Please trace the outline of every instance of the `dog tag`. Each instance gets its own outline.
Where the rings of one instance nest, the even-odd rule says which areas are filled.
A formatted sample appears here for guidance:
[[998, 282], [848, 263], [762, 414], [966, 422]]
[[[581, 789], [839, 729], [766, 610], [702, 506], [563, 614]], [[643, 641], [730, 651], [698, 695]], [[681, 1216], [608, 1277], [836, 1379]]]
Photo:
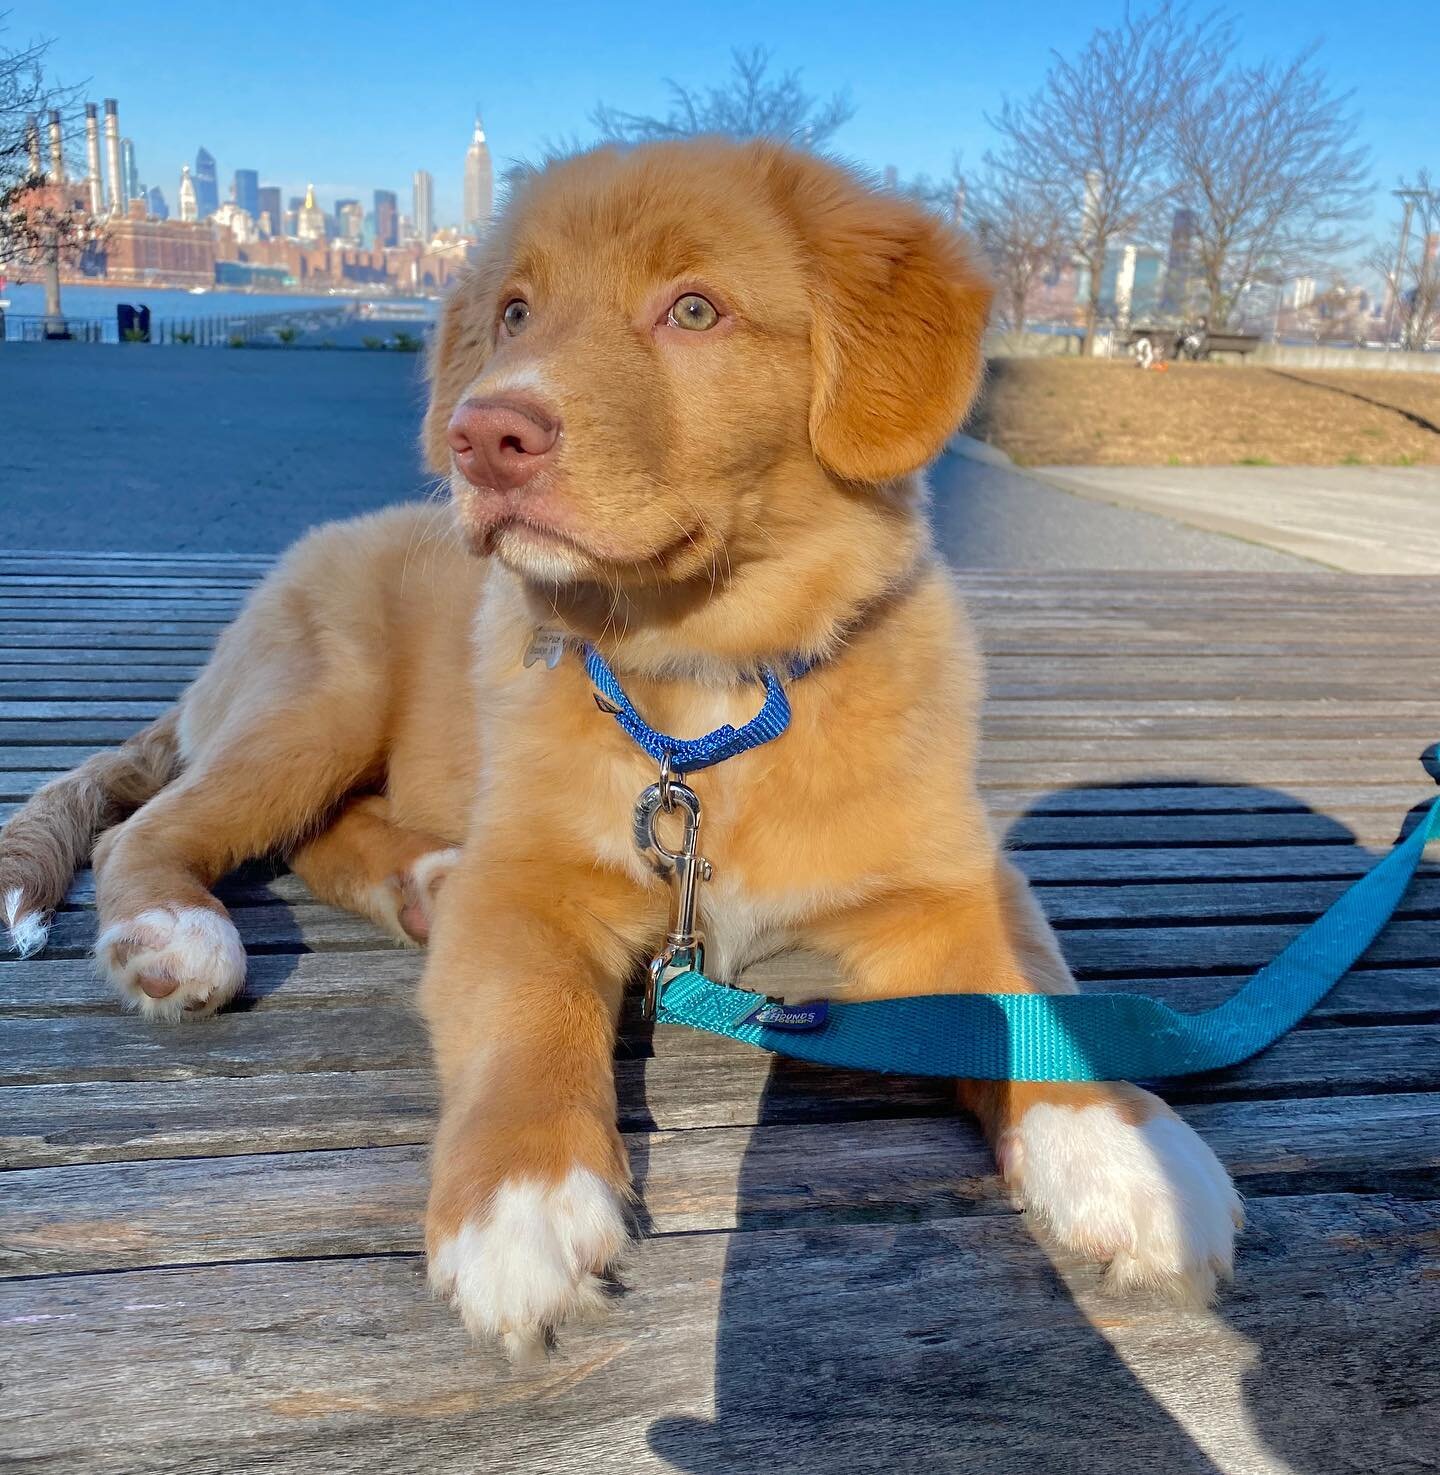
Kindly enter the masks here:
[[553, 670], [557, 667], [564, 653], [565, 638], [562, 632], [548, 627], [539, 627], [532, 636], [523, 659], [523, 667], [527, 669], [539, 662], [543, 662], [548, 669]]
[[794, 1031], [807, 1031], [821, 1028], [828, 1020], [828, 1001], [821, 1000], [801, 1005], [793, 1005], [770, 1001], [763, 1003], [755, 1009], [746, 1022], [759, 1024], [771, 1028]]

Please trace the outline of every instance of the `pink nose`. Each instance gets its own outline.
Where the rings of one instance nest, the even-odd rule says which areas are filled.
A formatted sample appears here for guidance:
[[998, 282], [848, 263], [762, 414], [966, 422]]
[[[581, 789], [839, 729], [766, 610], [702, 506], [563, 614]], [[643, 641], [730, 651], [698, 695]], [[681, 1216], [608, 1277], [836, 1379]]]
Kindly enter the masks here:
[[512, 491], [526, 484], [545, 464], [560, 435], [560, 419], [532, 402], [469, 399], [460, 404], [449, 422], [447, 438], [463, 476], [475, 487]]

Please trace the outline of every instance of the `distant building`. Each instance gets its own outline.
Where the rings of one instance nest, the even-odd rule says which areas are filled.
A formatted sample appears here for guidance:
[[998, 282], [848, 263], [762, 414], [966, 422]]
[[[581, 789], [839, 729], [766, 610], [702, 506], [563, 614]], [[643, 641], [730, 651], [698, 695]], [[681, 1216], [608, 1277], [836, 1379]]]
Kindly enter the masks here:
[[285, 224], [282, 191], [278, 186], [260, 186], [257, 192], [257, 208], [255, 215], [257, 226], [263, 236], [274, 237], [283, 237], [285, 233]]
[[165, 197], [161, 189], [157, 186], [149, 189], [147, 197], [147, 209], [149, 217], [153, 220], [164, 221], [169, 219], [170, 211]]
[[124, 192], [127, 201], [145, 198], [146, 191], [138, 176], [133, 140], [127, 137], [121, 140], [121, 173]]
[[1317, 281], [1312, 277], [1297, 277], [1287, 284], [1283, 298], [1284, 305], [1298, 311], [1303, 311], [1314, 303], [1317, 291]]
[[299, 240], [308, 242], [321, 241], [327, 238], [325, 213], [316, 203], [313, 184], [309, 184], [304, 198], [297, 211], [295, 234]]
[[247, 244], [258, 239], [258, 231], [254, 217], [233, 201], [226, 201], [219, 206], [212, 218], [217, 225], [231, 233], [237, 243]]
[[1177, 318], [1188, 315], [1192, 293], [1195, 264], [1193, 259], [1196, 216], [1192, 210], [1183, 207], [1173, 213], [1170, 241], [1164, 276], [1164, 288], [1159, 309], [1164, 315]]
[[257, 171], [249, 169], [237, 169], [233, 174], [231, 197], [234, 203], [248, 214], [253, 221], [258, 221], [261, 210], [259, 199], [259, 177]]
[[[111, 281], [141, 284], [148, 282], [181, 286], [212, 286], [215, 279], [215, 234], [208, 222], [160, 221], [141, 217], [138, 204], [134, 214], [109, 223], [105, 245], [105, 277]], [[187, 167], [182, 178], [194, 197]]]
[[188, 165], [182, 165], [182, 172], [178, 190], [178, 213], [180, 222], [193, 223], [199, 219], [198, 209], [197, 190]]
[[477, 238], [484, 235], [488, 228], [493, 206], [493, 168], [482, 123], [477, 109], [472, 142], [465, 156], [463, 190], [463, 228], [467, 234]]
[[365, 211], [360, 201], [353, 199], [345, 199], [336, 201], [337, 236], [348, 244], [357, 245], [364, 241]]
[[196, 153], [194, 184], [199, 219], [205, 220], [213, 214], [220, 204], [216, 159], [202, 146]]
[[393, 247], [399, 244], [399, 220], [398, 201], [395, 192], [386, 190], [374, 190], [375, 242], [378, 247]]
[[1101, 313], [1121, 324], [1152, 319], [1160, 308], [1163, 261], [1158, 251], [1132, 243], [1107, 249], [1104, 273], [1101, 280]]
[[414, 237], [420, 244], [428, 244], [434, 236], [435, 225], [434, 210], [434, 178], [428, 171], [421, 169], [414, 172], [412, 179], [413, 205], [412, 216]]

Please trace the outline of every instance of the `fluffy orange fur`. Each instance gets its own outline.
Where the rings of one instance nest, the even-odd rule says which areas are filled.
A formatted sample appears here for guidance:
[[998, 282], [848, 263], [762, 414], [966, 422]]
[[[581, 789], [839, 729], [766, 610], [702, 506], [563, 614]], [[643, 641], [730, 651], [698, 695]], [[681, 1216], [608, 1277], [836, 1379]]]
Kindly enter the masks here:
[[[178, 774], [98, 845], [98, 903], [113, 973], [160, 945], [131, 919], [190, 906], [224, 915], [210, 885], [241, 859], [281, 847], [318, 894], [417, 936], [433, 928], [421, 995], [443, 1092], [427, 1230], [432, 1253], [484, 1228], [505, 1185], [629, 1184], [611, 1074], [615, 1024], [625, 983], [662, 940], [670, 897], [630, 842], [630, 809], [655, 767], [596, 706], [579, 659], [525, 669], [521, 659], [537, 625], [600, 645], [653, 726], [687, 736], [750, 717], [758, 704], [754, 668], [799, 653], [819, 663], [793, 692], [794, 724], [780, 741], [694, 777], [716, 879], [701, 892], [712, 970], [732, 973], [757, 951], [799, 943], [834, 955], [839, 996], [870, 997], [923, 990], [1064, 990], [1074, 986], [1040, 910], [994, 843], [974, 782], [982, 672], [964, 610], [928, 539], [920, 471], [960, 421], [977, 385], [989, 290], [956, 237], [928, 213], [831, 165], [774, 145], [713, 141], [587, 153], [521, 179], [480, 266], [447, 302], [435, 349], [424, 443], [432, 468], [452, 483], [454, 536], [429, 508], [406, 507], [311, 534], [258, 590], [178, 709]], [[558, 451], [512, 515], [455, 473], [445, 427], [464, 402], [521, 390], [564, 423]], [[1132, 1127], [1167, 1110], [1133, 1087], [964, 1087], [992, 1139], [1003, 1145], [1034, 1105], [1111, 1106]], [[558, 1255], [568, 1284], [515, 1310], [465, 1309], [481, 1331], [526, 1334], [561, 1319], [615, 1247], [604, 1235]], [[224, 993], [190, 988], [183, 961], [163, 952], [133, 977], [140, 1007], [175, 1001], [203, 1013]], [[714, 302], [721, 322], [704, 334], [670, 326], [666, 306], [687, 291]], [[0, 883], [27, 887], [27, 907], [56, 901], [15, 853], [0, 853]], [[517, 297], [531, 306], [526, 331], [511, 337], [501, 315]], [[417, 882], [417, 862], [447, 846], [462, 847]]]

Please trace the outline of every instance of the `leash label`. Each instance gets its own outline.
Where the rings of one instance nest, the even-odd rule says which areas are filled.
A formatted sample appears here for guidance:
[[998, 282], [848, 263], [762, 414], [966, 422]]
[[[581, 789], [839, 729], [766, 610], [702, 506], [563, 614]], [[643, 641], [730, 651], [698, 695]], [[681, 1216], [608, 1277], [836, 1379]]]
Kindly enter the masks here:
[[565, 637], [561, 631], [546, 627], [541, 627], [536, 630], [532, 636], [523, 659], [523, 667], [527, 669], [541, 661], [548, 669], [553, 670], [557, 667], [564, 653]]
[[801, 1005], [791, 1005], [767, 1001], [756, 1008], [746, 1021], [777, 1029], [796, 1031], [807, 1031], [821, 1028], [828, 1020], [828, 1001], [821, 1000]]

